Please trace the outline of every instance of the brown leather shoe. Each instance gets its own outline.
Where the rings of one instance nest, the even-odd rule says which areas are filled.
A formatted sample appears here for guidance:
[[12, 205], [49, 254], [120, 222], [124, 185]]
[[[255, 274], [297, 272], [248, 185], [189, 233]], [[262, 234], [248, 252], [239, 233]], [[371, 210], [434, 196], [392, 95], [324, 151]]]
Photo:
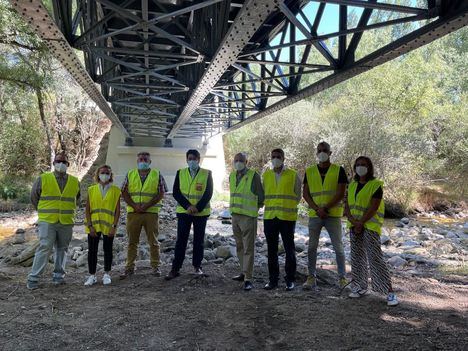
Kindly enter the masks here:
[[120, 276], [120, 280], [121, 280], [125, 279], [134, 274], [134, 270], [132, 269], [125, 269], [125, 270]]
[[166, 275], [165, 280], [171, 280], [179, 276], [181, 274], [178, 271], [172, 270]]

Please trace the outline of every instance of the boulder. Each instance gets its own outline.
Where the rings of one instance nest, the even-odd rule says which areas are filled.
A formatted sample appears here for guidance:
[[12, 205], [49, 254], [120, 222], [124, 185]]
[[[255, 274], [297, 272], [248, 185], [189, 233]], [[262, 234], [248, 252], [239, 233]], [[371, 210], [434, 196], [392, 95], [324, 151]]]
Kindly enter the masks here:
[[214, 251], [209, 249], [205, 249], [204, 253], [204, 257], [207, 261], [211, 261], [216, 259], [216, 255]]
[[300, 253], [305, 251], [306, 249], [306, 248], [305, 244], [301, 243], [297, 243], [296, 242], [295, 247], [296, 252]]
[[381, 235], [380, 238], [381, 244], [384, 245], [390, 245], [392, 242], [389, 236], [387, 235]]
[[219, 213], [219, 218], [224, 219], [231, 219], [232, 217], [230, 211], [227, 209], [224, 210]]
[[88, 253], [87, 251], [78, 257], [78, 258], [75, 262], [77, 267], [81, 267], [86, 265], [87, 263], [88, 257]]
[[411, 239], [409, 240], [407, 240], [403, 242], [400, 246], [405, 248], [410, 247], [414, 247], [421, 246], [419, 242]]
[[404, 217], [400, 219], [400, 222], [405, 225], [408, 225], [410, 223], [410, 219], [406, 217]]
[[396, 255], [392, 257], [388, 260], [388, 263], [392, 266], [396, 268], [400, 268], [405, 266], [407, 263], [407, 261], [401, 257], [397, 255]]
[[231, 257], [236, 256], [235, 249], [234, 247], [228, 245], [224, 245], [222, 246], [218, 246], [216, 249], [216, 257], [220, 258], [227, 259]]

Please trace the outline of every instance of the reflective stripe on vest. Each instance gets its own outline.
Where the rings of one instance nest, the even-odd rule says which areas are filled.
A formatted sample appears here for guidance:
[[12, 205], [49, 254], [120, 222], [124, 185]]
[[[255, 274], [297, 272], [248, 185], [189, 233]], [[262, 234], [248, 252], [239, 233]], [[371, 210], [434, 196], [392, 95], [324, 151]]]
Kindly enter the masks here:
[[[90, 207], [91, 218], [91, 222], [96, 232], [100, 232], [104, 235], [108, 235], [109, 231], [114, 223], [115, 213], [121, 194], [121, 190], [115, 185], [111, 185], [103, 198], [98, 184], [88, 187], [88, 199]], [[89, 229], [87, 225], [85, 227], [87, 233], [89, 233]]]
[[55, 173], [48, 172], [41, 175], [41, 194], [38, 205], [38, 218], [40, 222], [68, 224], [74, 224], [74, 218], [76, 206], [76, 197], [79, 192], [79, 183], [77, 178], [71, 175], [67, 174], [67, 182], [62, 194], [54, 174]]
[[[137, 169], [134, 169], [128, 172], [128, 186], [127, 190], [134, 203], [139, 204], [146, 203], [150, 201], [158, 194], [159, 190], [159, 179], [160, 175], [159, 170], [155, 169], [151, 169], [142, 185], [141, 180], [139, 173]], [[162, 200], [156, 204], [148, 208], [145, 212], [154, 213], [158, 213], [162, 207]], [[127, 205], [127, 213], [132, 213], [134, 211], [133, 207]]]
[[[190, 174], [189, 168], [185, 168], [180, 170], [179, 171], [179, 187], [182, 194], [192, 205], [196, 205], [201, 199], [207, 187], [209, 171], [201, 167], [193, 179]], [[211, 212], [210, 207], [210, 203], [208, 202], [205, 208], [200, 212], [193, 216], [208, 216]], [[177, 213], [188, 213], [183, 207], [178, 204], [176, 210]]]
[[278, 218], [282, 220], [286, 220], [293, 221], [297, 220], [297, 208], [298, 202], [297, 194], [295, 194], [295, 185], [297, 174], [295, 171], [288, 169], [284, 169], [277, 184], [275, 174], [274, 170], [268, 170], [264, 173], [263, 178], [265, 193], [265, 204], [264, 219], [271, 219]]
[[248, 170], [241, 178], [238, 185], [237, 182], [237, 172], [233, 171], [230, 175], [229, 179], [230, 189], [230, 212], [236, 214], [240, 214], [245, 215], [251, 217], [258, 217], [258, 197], [251, 191], [253, 179], [256, 173], [252, 170]]
[[[338, 182], [340, 170], [340, 166], [335, 164], [331, 164], [327, 172], [323, 181], [318, 168], [318, 164], [306, 169], [306, 177], [310, 195], [315, 203], [320, 207], [322, 207], [329, 203], [336, 194], [338, 187]], [[328, 213], [330, 217], [342, 217], [343, 213], [343, 206], [341, 202], [329, 209]], [[309, 217], [317, 217], [316, 211], [310, 207], [309, 212]]]
[[[383, 181], [375, 179], [368, 181], [356, 196], [356, 190], [359, 182], [353, 180], [349, 186], [347, 199], [349, 208], [352, 216], [357, 219], [360, 219], [367, 211], [370, 207], [373, 195], [378, 188], [383, 186]], [[385, 208], [383, 198], [380, 202], [378, 209], [375, 215], [364, 224], [364, 227], [380, 234], [384, 219], [384, 214]], [[348, 220], [347, 225], [349, 229], [352, 225]]]

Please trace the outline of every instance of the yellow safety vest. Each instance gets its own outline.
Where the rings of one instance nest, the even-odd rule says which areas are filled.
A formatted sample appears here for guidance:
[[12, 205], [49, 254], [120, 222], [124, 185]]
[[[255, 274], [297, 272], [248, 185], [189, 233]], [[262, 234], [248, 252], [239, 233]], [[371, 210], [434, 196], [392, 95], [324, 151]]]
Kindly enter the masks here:
[[275, 173], [274, 171], [270, 169], [265, 172], [263, 176], [265, 195], [265, 204], [264, 219], [273, 219], [277, 217], [282, 220], [295, 221], [297, 220], [297, 206], [299, 202], [295, 190], [295, 185], [297, 174], [294, 170], [286, 169], [282, 172], [279, 183], [276, 182]]
[[[198, 172], [194, 178], [191, 177], [189, 168], [179, 169], [179, 184], [180, 190], [182, 194], [192, 205], [196, 205], [201, 199], [207, 187], [209, 171], [205, 169], [200, 168]], [[210, 202], [208, 202], [205, 208], [200, 212], [193, 215], [198, 216], [209, 216], [211, 212], [210, 206]], [[177, 213], [183, 213], [187, 214], [187, 210], [178, 204], [176, 210]]]
[[[357, 195], [357, 198], [355, 195], [358, 184], [354, 179], [349, 186], [347, 199], [349, 208], [352, 216], [357, 219], [360, 219], [368, 210], [371, 204], [372, 196], [379, 187], [383, 187], [383, 181], [376, 179], [374, 179], [367, 182]], [[382, 199], [375, 215], [371, 219], [364, 223], [364, 227], [380, 234], [384, 219], [384, 214], [385, 208], [383, 199]], [[352, 225], [348, 220], [347, 225], [349, 229]]]
[[[104, 235], [108, 235], [111, 228], [114, 222], [116, 209], [121, 195], [121, 190], [116, 185], [111, 185], [103, 198], [98, 184], [88, 187], [88, 199], [90, 207], [91, 218], [91, 222], [96, 232], [100, 232]], [[86, 233], [89, 233], [88, 223], [86, 223]]]
[[[315, 165], [306, 169], [306, 175], [309, 192], [314, 202], [321, 208], [331, 201], [332, 198], [336, 195], [340, 170], [340, 166], [335, 164], [331, 164], [326, 174], [323, 183], [319, 170], [318, 165]], [[328, 213], [330, 217], [342, 217], [343, 213], [343, 206], [341, 202], [329, 209]], [[310, 208], [309, 211], [309, 217], [318, 217], [314, 209]]]
[[[147, 203], [157, 195], [159, 190], [159, 170], [155, 169], [151, 169], [146, 178], [144, 184], [141, 183], [141, 179], [139, 173], [137, 169], [134, 169], [128, 172], [128, 192], [131, 197], [133, 202], [137, 204]], [[162, 206], [162, 200], [156, 204], [148, 208], [145, 212], [154, 213], [159, 213], [160, 209]], [[127, 206], [127, 213], [131, 213], [135, 211], [131, 206]]]
[[62, 193], [53, 172], [48, 172], [41, 175], [41, 194], [38, 206], [38, 218], [40, 222], [68, 224], [74, 224], [75, 211], [76, 207], [76, 198], [79, 191], [79, 182], [77, 178], [69, 174], [67, 176], [67, 182]]
[[230, 212], [234, 214], [240, 214], [245, 215], [251, 217], [258, 217], [258, 196], [254, 194], [251, 190], [253, 179], [256, 173], [255, 171], [249, 169], [242, 177], [237, 185], [236, 184], [237, 182], [236, 171], [233, 171], [230, 175], [229, 181], [230, 185]]

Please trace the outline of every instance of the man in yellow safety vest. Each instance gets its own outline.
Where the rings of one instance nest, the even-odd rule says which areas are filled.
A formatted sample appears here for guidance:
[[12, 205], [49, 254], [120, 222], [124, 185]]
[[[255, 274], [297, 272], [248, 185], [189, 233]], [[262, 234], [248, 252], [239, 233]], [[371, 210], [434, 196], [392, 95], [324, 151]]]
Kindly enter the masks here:
[[268, 248], [268, 259], [269, 281], [263, 289], [270, 290], [275, 289], [278, 285], [279, 274], [278, 253], [278, 247], [279, 235], [281, 235], [286, 256], [285, 268], [286, 274], [286, 290], [290, 291], [294, 289], [296, 266], [294, 235], [297, 216], [297, 206], [301, 197], [301, 183], [296, 171], [285, 167], [284, 162], [284, 151], [281, 149], [274, 149], [271, 153], [271, 160], [273, 168], [266, 171], [263, 176], [263, 182], [265, 194], [264, 230]]
[[316, 271], [317, 249], [322, 228], [325, 227], [331, 240], [335, 252], [340, 286], [343, 287], [347, 285], [345, 277], [345, 257], [342, 239], [342, 229], [341, 218], [343, 214], [343, 206], [342, 202], [345, 192], [346, 185], [348, 182], [346, 173], [343, 167], [330, 162], [330, 157], [332, 153], [329, 144], [325, 142], [320, 142], [317, 146], [316, 153], [319, 163], [306, 169], [306, 173], [304, 179], [303, 196], [309, 207], [309, 233], [308, 256], [308, 277], [303, 286], [304, 289], [310, 289], [316, 287]]
[[167, 189], [166, 183], [159, 170], [155, 168], [151, 168], [151, 155], [147, 152], [140, 152], [137, 156], [137, 168], [129, 171], [122, 186], [122, 196], [127, 204], [127, 220], [126, 225], [128, 237], [128, 249], [126, 267], [120, 278], [124, 279], [134, 273], [135, 263], [141, 230], [144, 228], [145, 230], [150, 251], [150, 260], [153, 276], [160, 276], [160, 251], [158, 239], [159, 231], [159, 212], [162, 206], [161, 202]]
[[259, 174], [253, 170], [247, 168], [247, 157], [245, 153], [239, 153], [235, 155], [233, 164], [234, 168], [229, 177], [230, 191], [230, 211], [232, 215], [232, 226], [233, 232], [236, 242], [237, 254], [240, 264], [241, 274], [232, 278], [233, 280], [245, 282], [243, 289], [247, 291], [253, 289], [252, 279], [254, 263], [254, 249], [257, 230], [258, 210], [263, 206], [264, 198], [264, 193], [263, 188]]
[[187, 245], [191, 227], [193, 223], [193, 253], [192, 264], [195, 271], [195, 275], [203, 275], [201, 264], [204, 254], [204, 243], [205, 231], [207, 220], [211, 213], [210, 202], [213, 192], [213, 183], [211, 171], [200, 167], [200, 154], [196, 149], [187, 150], [186, 159], [188, 167], [178, 170], [174, 182], [173, 191], [173, 195], [178, 204], [176, 209], [177, 215], [177, 237], [172, 268], [168, 275], [164, 279], [169, 280], [173, 279], [180, 275], [179, 272], [183, 264]]
[[45, 269], [47, 265], [51, 251], [55, 247], [53, 279], [54, 284], [59, 285], [64, 283], [66, 259], [66, 253], [70, 242], [72, 238], [73, 228], [75, 220], [75, 211], [80, 195], [80, 186], [77, 178], [67, 173], [67, 169], [69, 165], [68, 159], [65, 153], [60, 153], [56, 155], [53, 163], [54, 167], [54, 172], [48, 172], [44, 173], [34, 182], [31, 193], [31, 202], [38, 212], [38, 227], [39, 245], [35, 254], [31, 271], [28, 277], [27, 288], [32, 290], [38, 288], [38, 284], [39, 278]]

